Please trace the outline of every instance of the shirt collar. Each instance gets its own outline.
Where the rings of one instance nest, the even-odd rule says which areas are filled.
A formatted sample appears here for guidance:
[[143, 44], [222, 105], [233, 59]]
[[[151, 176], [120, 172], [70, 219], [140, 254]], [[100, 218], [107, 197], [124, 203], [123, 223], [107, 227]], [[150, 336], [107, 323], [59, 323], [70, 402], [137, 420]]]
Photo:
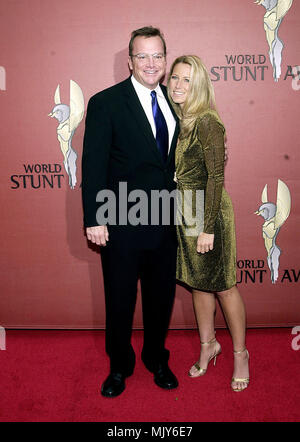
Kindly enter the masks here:
[[[137, 81], [133, 75], [132, 74], [131, 79], [133, 85], [136, 90], [137, 91], [144, 96], [150, 96], [151, 90], [147, 88]], [[164, 98], [164, 96], [159, 84], [158, 84], [156, 88], [154, 89], [159, 97]]]

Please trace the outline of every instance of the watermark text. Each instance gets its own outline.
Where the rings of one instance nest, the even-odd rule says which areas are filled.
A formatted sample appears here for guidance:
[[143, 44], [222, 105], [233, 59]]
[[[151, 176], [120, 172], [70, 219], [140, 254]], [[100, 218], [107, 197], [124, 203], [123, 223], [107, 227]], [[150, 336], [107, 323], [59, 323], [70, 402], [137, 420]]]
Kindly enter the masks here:
[[0, 327], [0, 350], [6, 350], [6, 335], [5, 328], [1, 326]]
[[300, 350], [300, 326], [296, 326], [292, 329], [291, 334], [293, 335], [297, 335], [292, 340], [291, 346], [293, 350], [298, 351], [296, 350]]
[[188, 189], [180, 190], [176, 189], [169, 191], [165, 189], [161, 190], [152, 190], [148, 193], [140, 189], [135, 189], [128, 192], [127, 182], [120, 182], [117, 196], [113, 190], [105, 189], [99, 191], [95, 200], [101, 204], [96, 213], [96, 218], [99, 225], [129, 225], [133, 226], [142, 225], [184, 225], [186, 236], [197, 236], [203, 231], [204, 221], [204, 190], [200, 189]]
[[0, 66], [0, 90], [6, 90], [6, 72], [4, 67]]

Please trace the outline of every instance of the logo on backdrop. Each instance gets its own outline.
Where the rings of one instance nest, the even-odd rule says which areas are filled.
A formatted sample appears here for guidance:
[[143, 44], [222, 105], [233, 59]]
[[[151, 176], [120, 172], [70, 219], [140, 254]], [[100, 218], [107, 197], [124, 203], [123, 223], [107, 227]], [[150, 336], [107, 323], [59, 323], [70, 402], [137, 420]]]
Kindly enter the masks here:
[[[225, 61], [222, 66], [211, 66], [211, 81], [264, 81], [270, 66], [268, 64], [266, 54], [229, 54], [224, 54]], [[266, 10], [263, 20], [266, 36], [269, 47], [269, 57], [273, 73], [273, 77], [276, 83], [281, 75], [281, 70], [282, 52], [285, 45], [278, 35], [279, 28], [284, 17], [292, 6], [293, 0], [256, 0], [254, 4], [264, 6]], [[292, 79], [293, 90], [298, 90], [298, 85], [297, 81], [300, 80], [300, 74], [298, 66], [287, 65], [283, 80]]]
[[62, 166], [56, 163], [52, 164], [32, 164], [26, 163], [28, 164], [23, 164], [24, 171], [20, 174], [14, 174], [10, 177], [12, 182], [11, 189], [15, 190], [18, 189], [29, 189], [27, 188], [36, 189], [48, 189], [61, 188], [64, 175], [62, 172]]
[[211, 67], [212, 81], [219, 81], [221, 80], [226, 81], [230, 80], [237, 81], [252, 81], [265, 80], [265, 73], [268, 69], [268, 65], [265, 65], [266, 60], [266, 56], [263, 54], [255, 55], [257, 54], [231, 54], [227, 55], [225, 55], [226, 64], [219, 66], [215, 66]]
[[279, 273], [279, 262], [282, 251], [276, 243], [281, 228], [289, 216], [291, 207], [291, 196], [288, 186], [282, 181], [278, 179], [277, 190], [277, 197], [276, 204], [269, 201], [267, 191], [267, 184], [263, 189], [261, 197], [262, 204], [255, 213], [263, 218], [262, 233], [263, 238], [267, 254], [266, 259], [239, 259], [237, 262], [237, 283], [263, 284], [266, 278], [270, 279], [273, 284], [278, 283], [296, 283], [300, 281], [300, 270], [293, 269], [282, 269]]
[[74, 81], [70, 79], [70, 103], [69, 105], [61, 103], [60, 92], [60, 86], [58, 85], [55, 92], [54, 97], [55, 106], [50, 113], [49, 116], [57, 119], [58, 123], [57, 130], [57, 136], [63, 156], [63, 163], [67, 174], [69, 178], [69, 185], [71, 189], [74, 189], [76, 185], [76, 166], [77, 154], [72, 145], [72, 138], [84, 115], [84, 99], [82, 91], [78, 84]]
[[0, 66], [0, 90], [5, 91], [6, 89], [6, 72], [4, 67]]
[[262, 192], [261, 198], [262, 204], [255, 213], [263, 218], [264, 222], [262, 228], [263, 237], [267, 254], [267, 262], [270, 270], [272, 283], [276, 283], [278, 278], [279, 260], [282, 251], [276, 243], [276, 240], [279, 233], [280, 229], [290, 214], [291, 202], [291, 195], [288, 186], [282, 181], [278, 179], [277, 192], [277, 199], [276, 204], [268, 201], [267, 184], [265, 186]]
[[278, 33], [281, 24], [284, 17], [292, 6], [293, 0], [256, 0], [255, 3], [262, 6], [267, 10], [263, 18], [264, 28], [266, 35], [267, 42], [269, 46], [269, 56], [270, 60], [273, 70], [273, 77], [276, 82], [278, 81], [281, 75], [281, 69], [282, 53], [284, 46], [283, 41], [279, 38]]
[[292, 71], [294, 75], [292, 82], [292, 86], [293, 90], [297, 91], [300, 90], [300, 83], [299, 85], [300, 77], [300, 66], [296, 66], [294, 67], [293, 67]]

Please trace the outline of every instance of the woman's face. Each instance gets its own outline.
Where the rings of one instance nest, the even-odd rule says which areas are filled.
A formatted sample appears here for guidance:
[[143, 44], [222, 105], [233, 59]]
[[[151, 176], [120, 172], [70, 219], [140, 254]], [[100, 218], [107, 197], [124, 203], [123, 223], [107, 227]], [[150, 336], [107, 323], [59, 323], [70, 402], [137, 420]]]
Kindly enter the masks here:
[[174, 103], [178, 104], [182, 106], [187, 98], [190, 85], [190, 80], [191, 66], [185, 63], [179, 63], [174, 66], [169, 82], [169, 87], [168, 85], [170, 95]]

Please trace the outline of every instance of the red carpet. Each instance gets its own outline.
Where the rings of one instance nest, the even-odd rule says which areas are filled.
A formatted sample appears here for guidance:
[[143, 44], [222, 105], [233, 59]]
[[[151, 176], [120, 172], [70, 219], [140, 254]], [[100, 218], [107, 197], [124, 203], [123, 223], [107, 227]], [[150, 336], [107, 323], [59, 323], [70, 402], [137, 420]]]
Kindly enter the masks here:
[[100, 394], [100, 385], [108, 373], [108, 360], [104, 351], [104, 331], [26, 331], [7, 330], [6, 350], [0, 351], [0, 364], [1, 368], [0, 385], [1, 390], [0, 421], [5, 422], [167, 422], [283, 422], [300, 421], [300, 351], [293, 350], [291, 329], [248, 329], [247, 344], [250, 355], [251, 380], [248, 390], [241, 393], [233, 393], [230, 388], [233, 361], [232, 356], [231, 340], [226, 330], [217, 330], [217, 335], [223, 349], [215, 367], [211, 364], [206, 375], [197, 379], [191, 379], [186, 375], [190, 365], [197, 359], [199, 351], [197, 331], [169, 331], [167, 346], [171, 350], [170, 366], [178, 377], [180, 385], [175, 391], [164, 391], [155, 385], [152, 376], [141, 363], [140, 354], [142, 343], [142, 331], [136, 331], [133, 335], [133, 344], [138, 358], [134, 375], [127, 379], [125, 392], [117, 398], [105, 399]]

